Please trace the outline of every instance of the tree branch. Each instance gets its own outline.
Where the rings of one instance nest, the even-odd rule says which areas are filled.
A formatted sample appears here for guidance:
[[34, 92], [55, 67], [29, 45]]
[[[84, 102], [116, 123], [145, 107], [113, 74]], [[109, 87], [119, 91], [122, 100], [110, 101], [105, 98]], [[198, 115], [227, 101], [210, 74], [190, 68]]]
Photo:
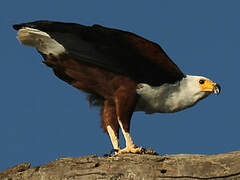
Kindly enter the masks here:
[[69, 180], [82, 179], [86, 180], [91, 179], [105, 179], [109, 180], [122, 179], [129, 179], [134, 180], [143, 179], [147, 180], [156, 179], [198, 179], [202, 180], [209, 179], [240, 179], [240, 151], [215, 155], [192, 155], [188, 154], [168, 155], [161, 156], [157, 155], [141, 154], [129, 154], [107, 157], [99, 157], [94, 155], [75, 158], [64, 158], [36, 167], [30, 167], [30, 163], [24, 163], [8, 169], [0, 173], [0, 180], [12, 179], [13, 180], [28, 179], [35, 180], [55, 180], [64, 179]]

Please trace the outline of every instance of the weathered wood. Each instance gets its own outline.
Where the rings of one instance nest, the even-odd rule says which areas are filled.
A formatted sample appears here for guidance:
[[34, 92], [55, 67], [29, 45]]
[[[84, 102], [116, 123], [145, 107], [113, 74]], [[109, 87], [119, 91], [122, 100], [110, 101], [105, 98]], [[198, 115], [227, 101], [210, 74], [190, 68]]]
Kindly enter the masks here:
[[143, 154], [127, 154], [109, 157], [99, 157], [94, 155], [75, 158], [64, 158], [36, 167], [30, 168], [30, 163], [24, 163], [8, 169], [0, 173], [0, 180], [91, 180], [95, 179], [118, 180], [124, 179], [139, 180], [165, 179], [163, 180], [178, 179], [184, 180], [191, 179], [217, 179], [240, 180], [240, 151], [215, 155], [192, 155], [188, 154], [168, 155], [163, 156]]

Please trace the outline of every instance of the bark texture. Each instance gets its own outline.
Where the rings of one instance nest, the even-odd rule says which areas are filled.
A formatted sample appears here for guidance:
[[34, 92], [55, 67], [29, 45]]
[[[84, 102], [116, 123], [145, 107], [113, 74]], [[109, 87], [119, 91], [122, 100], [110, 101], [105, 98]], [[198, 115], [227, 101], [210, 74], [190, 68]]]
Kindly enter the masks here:
[[161, 156], [157, 155], [141, 154], [126, 154], [108, 157], [100, 157], [93, 155], [75, 158], [64, 158], [36, 167], [30, 167], [30, 163], [24, 163], [8, 169], [0, 173], [0, 180], [93, 180], [98, 179], [105, 180], [158, 180], [162, 179], [166, 180], [175, 179], [217, 179], [240, 180], [240, 151], [215, 155], [192, 155], [188, 154], [168, 155]]

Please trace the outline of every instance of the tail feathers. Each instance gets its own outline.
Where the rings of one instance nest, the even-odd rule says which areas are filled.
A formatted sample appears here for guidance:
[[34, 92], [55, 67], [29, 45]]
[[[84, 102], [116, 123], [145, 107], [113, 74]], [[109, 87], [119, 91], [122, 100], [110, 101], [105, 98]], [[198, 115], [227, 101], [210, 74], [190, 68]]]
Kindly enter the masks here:
[[37, 50], [44, 54], [48, 55], [49, 54], [56, 55], [56, 56], [65, 52], [66, 52], [65, 48], [59, 43], [54, 39], [47, 33], [38, 29], [31, 28], [27, 27], [22, 27], [23, 26], [18, 25], [16, 28], [16, 29], [20, 28], [19, 31], [18, 29], [18, 34], [17, 38], [19, 41], [20, 42], [25, 45], [30, 46], [37, 48]]

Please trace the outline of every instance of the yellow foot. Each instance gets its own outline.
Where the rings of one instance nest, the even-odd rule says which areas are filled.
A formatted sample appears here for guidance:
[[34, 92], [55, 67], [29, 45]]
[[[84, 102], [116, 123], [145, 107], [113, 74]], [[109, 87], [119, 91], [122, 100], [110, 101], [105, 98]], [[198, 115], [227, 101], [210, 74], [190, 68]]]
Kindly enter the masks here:
[[118, 151], [117, 154], [117, 155], [127, 153], [132, 153], [137, 154], [141, 153], [143, 148], [141, 147], [137, 147], [133, 146], [135, 147], [127, 147]]

